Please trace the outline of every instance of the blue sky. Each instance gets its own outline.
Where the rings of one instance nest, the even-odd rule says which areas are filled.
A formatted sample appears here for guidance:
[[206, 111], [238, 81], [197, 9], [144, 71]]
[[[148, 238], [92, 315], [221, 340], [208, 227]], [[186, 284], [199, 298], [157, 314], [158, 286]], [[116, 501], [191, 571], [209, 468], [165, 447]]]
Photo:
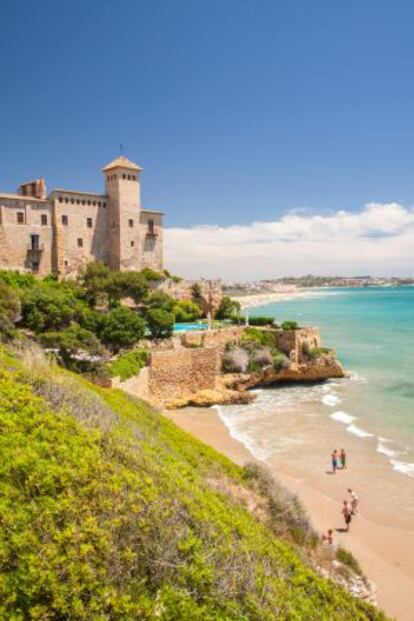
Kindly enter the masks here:
[[127, 155], [144, 166], [143, 195], [146, 207], [166, 209], [168, 226], [247, 223], [256, 218], [267, 221], [292, 209], [307, 207], [317, 211], [341, 209], [357, 210], [368, 201], [414, 200], [414, 38], [412, 34], [414, 4], [408, 1], [331, 1], [159, 0], [110, 2], [93, 0], [68, 2], [18, 0], [0, 5], [2, 33], [0, 40], [1, 113], [0, 188], [12, 191], [21, 180], [43, 174], [49, 185], [99, 190], [101, 186], [99, 167], [115, 155], [120, 142], [125, 144]]
[[[221, 275], [222, 260], [228, 257], [228, 276], [245, 273], [256, 277], [308, 271], [411, 273], [414, 257], [414, 230], [412, 205], [414, 201], [414, 3], [408, 0], [299, 0], [289, 1], [205, 0], [73, 0], [69, 2], [18, 0], [0, 3], [0, 120], [0, 189], [13, 191], [20, 182], [44, 174], [49, 186], [99, 191], [102, 187], [100, 167], [117, 155], [119, 142], [125, 144], [125, 154], [143, 167], [143, 206], [167, 211], [166, 257], [170, 267], [185, 275]], [[359, 247], [358, 265], [346, 260], [334, 267], [317, 251], [321, 244], [316, 225], [321, 217], [326, 240], [335, 229], [335, 249]], [[356, 241], [336, 227], [344, 221], [342, 214], [355, 215], [352, 228]], [[300, 221], [290, 219], [292, 212], [300, 215]], [[255, 222], [270, 222], [266, 230]], [[184, 242], [188, 249], [186, 261], [182, 250]]]

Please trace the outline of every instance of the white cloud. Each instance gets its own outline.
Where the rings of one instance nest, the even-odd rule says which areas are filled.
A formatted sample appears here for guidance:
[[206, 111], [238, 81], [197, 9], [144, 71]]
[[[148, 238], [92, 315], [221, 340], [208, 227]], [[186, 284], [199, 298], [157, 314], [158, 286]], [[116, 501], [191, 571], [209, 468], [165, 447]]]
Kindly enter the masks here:
[[338, 211], [330, 214], [309, 214], [298, 211], [289, 212], [277, 220], [269, 222], [253, 222], [249, 225], [215, 226], [198, 226], [191, 228], [170, 228], [165, 231], [165, 263], [169, 270], [188, 278], [202, 277], [245, 280], [311, 273], [325, 275], [371, 274], [376, 275], [414, 275], [414, 209], [395, 203], [369, 203], [359, 212]]

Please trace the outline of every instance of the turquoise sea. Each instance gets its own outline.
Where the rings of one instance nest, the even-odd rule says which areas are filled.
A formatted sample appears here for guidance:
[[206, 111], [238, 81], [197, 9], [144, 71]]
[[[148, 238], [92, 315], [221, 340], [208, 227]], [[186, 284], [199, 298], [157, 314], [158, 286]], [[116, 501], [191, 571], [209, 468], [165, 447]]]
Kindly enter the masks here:
[[[296, 319], [300, 325], [314, 325], [320, 328], [323, 344], [336, 349], [338, 357], [352, 376], [348, 379], [331, 381], [318, 385], [281, 386], [257, 391], [257, 400], [250, 405], [217, 408], [219, 415], [234, 437], [243, 442], [257, 458], [281, 464], [292, 463], [298, 468], [314, 468], [320, 471], [328, 461], [331, 448], [345, 446], [351, 453], [354, 462], [373, 486], [378, 473], [390, 483], [390, 497], [400, 489], [400, 481], [412, 488], [414, 473], [414, 287], [393, 288], [348, 288], [307, 290], [299, 297], [249, 310], [251, 315], [271, 315], [279, 322], [288, 319]], [[414, 495], [411, 503], [414, 512]], [[378, 497], [383, 492], [378, 487]]]

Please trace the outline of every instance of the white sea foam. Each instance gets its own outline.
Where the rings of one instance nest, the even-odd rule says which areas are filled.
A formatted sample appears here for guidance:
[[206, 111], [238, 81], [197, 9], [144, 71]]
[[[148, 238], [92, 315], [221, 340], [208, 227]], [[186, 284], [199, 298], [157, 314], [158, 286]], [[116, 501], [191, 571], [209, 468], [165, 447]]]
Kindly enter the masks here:
[[224, 407], [216, 405], [211, 408], [215, 409], [220, 419], [227, 428], [231, 437], [244, 445], [253, 456], [260, 461], [264, 461], [271, 456], [272, 452], [262, 447], [258, 446], [247, 433], [244, 433], [239, 430], [237, 424], [228, 417], [224, 412]]
[[388, 441], [383, 438], [379, 437], [378, 439], [377, 452], [385, 455], [389, 457], [393, 457], [397, 455], [398, 451], [393, 450], [389, 448], [384, 445], [384, 441]]
[[356, 417], [350, 415], [343, 411], [339, 411], [332, 413], [330, 416], [332, 419], [345, 424], [349, 424], [356, 420]]
[[347, 431], [361, 438], [372, 437], [373, 434], [369, 433], [353, 424], [352, 424], [347, 427]]
[[340, 397], [333, 393], [328, 393], [322, 397], [322, 403], [325, 405], [333, 407], [339, 404], [342, 400]]
[[390, 462], [392, 465], [394, 470], [399, 472], [407, 476], [414, 478], [414, 463], [409, 463], [401, 461], [391, 459]]

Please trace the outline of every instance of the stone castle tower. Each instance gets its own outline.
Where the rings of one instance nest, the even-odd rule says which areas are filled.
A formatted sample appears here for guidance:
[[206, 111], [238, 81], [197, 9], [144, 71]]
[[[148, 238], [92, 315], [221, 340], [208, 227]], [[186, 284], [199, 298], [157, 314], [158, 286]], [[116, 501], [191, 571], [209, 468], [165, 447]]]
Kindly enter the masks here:
[[44, 180], [37, 180], [21, 185], [18, 194], [0, 194], [0, 268], [30, 271], [43, 275], [53, 272], [62, 277], [74, 277], [86, 263], [98, 260], [117, 270], [138, 270], [148, 267], [161, 272], [163, 265], [163, 212], [141, 209], [140, 177], [142, 168], [121, 155], [102, 169], [105, 179], [105, 193], [101, 194], [65, 189], [54, 189], [47, 197]]

